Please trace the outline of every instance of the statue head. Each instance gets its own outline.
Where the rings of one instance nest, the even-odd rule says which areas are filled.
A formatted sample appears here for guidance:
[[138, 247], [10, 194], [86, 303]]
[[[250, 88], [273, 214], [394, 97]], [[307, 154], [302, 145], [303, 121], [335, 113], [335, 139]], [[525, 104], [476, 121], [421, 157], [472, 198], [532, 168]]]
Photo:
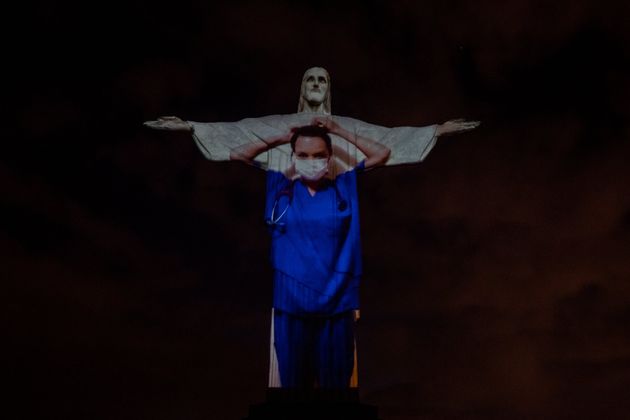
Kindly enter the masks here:
[[306, 70], [302, 79], [298, 108], [298, 112], [320, 112], [326, 114], [331, 114], [331, 82], [329, 74], [324, 68], [318, 67], [313, 67]]
[[318, 147], [318, 152], [324, 149], [326, 151], [325, 155], [315, 157], [321, 157], [330, 158], [333, 152], [331, 139], [326, 128], [316, 125], [310, 125], [308, 126], [303, 126], [292, 130], [292, 136], [290, 140], [291, 149], [294, 154], [299, 155], [296, 157], [310, 157], [308, 156], [300, 156], [300, 152], [301, 148], [297, 146], [299, 139], [306, 138], [314, 138], [323, 142], [323, 147]]

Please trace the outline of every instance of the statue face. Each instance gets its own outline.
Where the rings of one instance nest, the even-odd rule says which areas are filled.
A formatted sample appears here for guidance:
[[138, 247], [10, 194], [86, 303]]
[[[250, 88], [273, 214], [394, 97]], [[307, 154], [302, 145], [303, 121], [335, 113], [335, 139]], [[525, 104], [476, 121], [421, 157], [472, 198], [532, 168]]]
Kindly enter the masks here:
[[323, 103], [327, 96], [329, 85], [329, 81], [328, 74], [325, 69], [319, 67], [315, 67], [306, 71], [303, 80], [303, 96], [305, 100], [311, 104], [315, 104], [317, 105]]

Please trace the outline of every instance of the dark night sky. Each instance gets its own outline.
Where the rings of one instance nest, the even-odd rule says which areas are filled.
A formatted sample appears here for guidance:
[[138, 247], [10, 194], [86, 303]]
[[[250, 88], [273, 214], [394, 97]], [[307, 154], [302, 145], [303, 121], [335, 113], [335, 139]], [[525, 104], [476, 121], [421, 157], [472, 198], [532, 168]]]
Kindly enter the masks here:
[[24, 419], [240, 419], [250, 404], [263, 400], [266, 387], [271, 273], [267, 264], [268, 240], [262, 221], [264, 173], [238, 164], [207, 162], [187, 135], [149, 131], [140, 122], [166, 114], [199, 121], [232, 121], [247, 117], [295, 112], [301, 75], [308, 66], [321, 65], [332, 73], [333, 112], [384, 126], [427, 125], [459, 117], [483, 120], [482, 128], [468, 134], [442, 138], [422, 165], [373, 170], [359, 179], [365, 270], [358, 341], [362, 400], [379, 406], [383, 420], [440, 419], [624, 419], [630, 410], [630, 196], [629, 192], [630, 32], [625, 29], [630, 7], [598, 1], [396, 1], [298, 2], [270, 0], [223, 2], [34, 3], [19, 11], [20, 29], [12, 34], [5, 103], [16, 111], [15, 123], [5, 129], [5, 150], [0, 156], [1, 209], [0, 236], [7, 316], [5, 339], [9, 378]]

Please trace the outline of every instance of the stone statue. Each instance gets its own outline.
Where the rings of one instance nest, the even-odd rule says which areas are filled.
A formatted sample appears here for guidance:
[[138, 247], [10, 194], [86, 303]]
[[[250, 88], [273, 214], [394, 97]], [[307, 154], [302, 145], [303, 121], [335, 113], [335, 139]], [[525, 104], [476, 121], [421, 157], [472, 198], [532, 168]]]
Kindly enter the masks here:
[[303, 76], [297, 113], [244, 119], [236, 122], [203, 123], [187, 121], [171, 116], [145, 122], [146, 126], [157, 129], [191, 132], [202, 153], [210, 160], [236, 160], [258, 167], [267, 171], [266, 221], [272, 237], [272, 263], [274, 267], [274, 299], [272, 313], [269, 387], [310, 388], [350, 388], [358, 386], [354, 326], [358, 316], [358, 287], [361, 271], [356, 174], [374, 167], [421, 162], [431, 150], [438, 136], [472, 130], [480, 124], [476, 121], [453, 120], [425, 127], [382, 127], [351, 118], [331, 115], [331, 78], [324, 68], [314, 67], [307, 70]]

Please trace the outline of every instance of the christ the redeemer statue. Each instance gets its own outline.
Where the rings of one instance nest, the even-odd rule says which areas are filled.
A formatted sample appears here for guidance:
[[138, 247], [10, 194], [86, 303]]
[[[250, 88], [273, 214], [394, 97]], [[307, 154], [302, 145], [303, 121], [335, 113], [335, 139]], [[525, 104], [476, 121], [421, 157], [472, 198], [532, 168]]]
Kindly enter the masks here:
[[176, 117], [164, 117], [144, 123], [151, 128], [191, 132], [196, 143], [204, 155], [211, 160], [237, 160], [266, 170], [267, 180], [265, 219], [271, 235], [274, 284], [271, 331], [269, 387], [309, 389], [314, 387], [332, 389], [357, 387], [355, 324], [359, 315], [358, 289], [362, 271], [359, 229], [359, 211], [356, 182], [357, 174], [375, 167], [419, 163], [425, 158], [441, 135], [468, 131], [480, 125], [475, 121], [453, 120], [425, 127], [382, 127], [351, 118], [331, 115], [331, 80], [326, 69], [315, 67], [304, 72], [297, 113], [244, 119], [236, 122], [202, 123], [182, 120]]

